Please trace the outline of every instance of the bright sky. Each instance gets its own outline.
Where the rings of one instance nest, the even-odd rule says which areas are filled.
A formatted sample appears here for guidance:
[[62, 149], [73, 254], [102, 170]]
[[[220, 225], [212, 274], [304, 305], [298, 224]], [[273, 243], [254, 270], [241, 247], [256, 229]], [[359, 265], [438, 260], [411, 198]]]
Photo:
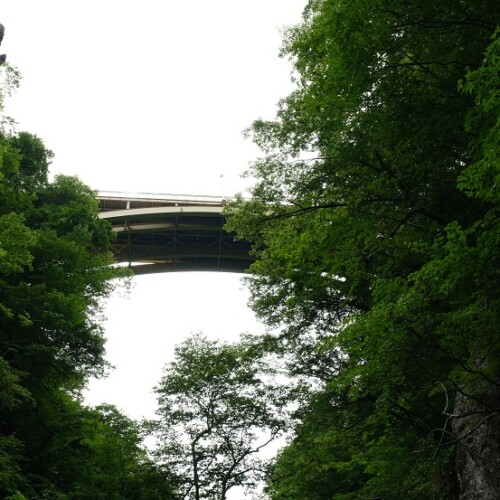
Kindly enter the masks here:
[[[280, 28], [298, 22], [306, 0], [70, 0], [3, 0], [0, 21], [7, 28], [1, 49], [24, 76], [19, 92], [7, 101], [6, 112], [19, 122], [18, 129], [36, 133], [56, 155], [51, 172], [75, 175], [96, 190], [187, 194], [232, 195], [248, 187], [239, 176], [259, 153], [249, 141], [243, 139], [242, 132], [256, 117], [273, 118], [277, 100], [291, 90], [289, 62], [277, 58], [281, 41]], [[132, 418], [153, 417], [155, 402], [151, 389], [160, 379], [162, 366], [171, 358], [173, 345], [192, 332], [201, 331], [212, 337], [236, 339], [242, 331], [256, 332], [262, 329], [246, 305], [248, 296], [238, 275], [219, 273], [175, 273], [138, 277], [128, 299], [115, 294], [106, 307], [107, 358], [116, 368], [108, 379], [92, 383], [87, 398], [92, 405], [103, 401], [117, 405]]]

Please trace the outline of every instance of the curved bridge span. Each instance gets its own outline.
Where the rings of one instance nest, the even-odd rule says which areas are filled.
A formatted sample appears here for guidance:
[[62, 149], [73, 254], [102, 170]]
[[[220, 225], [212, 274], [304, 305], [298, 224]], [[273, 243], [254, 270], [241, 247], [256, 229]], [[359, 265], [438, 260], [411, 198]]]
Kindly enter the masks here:
[[118, 262], [127, 262], [136, 275], [162, 272], [181, 271], [208, 271], [245, 272], [253, 260], [249, 254], [250, 246], [247, 242], [234, 240], [234, 235], [227, 233], [223, 228], [225, 219], [222, 214], [225, 203], [225, 198], [212, 196], [199, 196], [141, 193], [126, 193], [101, 192], [98, 196], [100, 218], [108, 220], [112, 225], [117, 238], [112, 246], [112, 250]]

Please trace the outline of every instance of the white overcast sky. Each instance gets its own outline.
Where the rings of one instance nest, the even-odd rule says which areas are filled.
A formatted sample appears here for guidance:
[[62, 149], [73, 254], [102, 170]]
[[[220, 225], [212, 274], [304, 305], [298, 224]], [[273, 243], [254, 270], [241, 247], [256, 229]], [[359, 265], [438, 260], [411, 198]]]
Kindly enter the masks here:
[[[260, 152], [241, 133], [256, 117], [273, 118], [277, 101], [291, 90], [289, 62], [277, 58], [281, 41], [280, 29], [299, 21], [306, 0], [2, 0], [0, 11], [0, 21], [5, 27], [5, 36], [0, 53], [7, 53], [8, 61], [21, 71], [23, 78], [20, 90], [6, 102], [6, 112], [19, 122], [18, 129], [37, 134], [56, 155], [50, 172], [76, 175], [95, 190], [220, 195], [230, 196], [249, 187], [239, 176]], [[155, 401], [151, 389], [160, 379], [162, 366], [171, 358], [173, 345], [192, 332], [203, 331], [209, 336], [235, 340], [242, 331], [256, 332], [262, 329], [247, 306], [248, 295], [238, 275], [219, 273], [175, 273], [134, 278], [134, 288], [127, 299], [116, 294], [108, 301], [106, 328], [108, 360], [117, 367], [107, 380], [90, 383], [89, 403], [112, 402], [134, 418], [153, 416]]]

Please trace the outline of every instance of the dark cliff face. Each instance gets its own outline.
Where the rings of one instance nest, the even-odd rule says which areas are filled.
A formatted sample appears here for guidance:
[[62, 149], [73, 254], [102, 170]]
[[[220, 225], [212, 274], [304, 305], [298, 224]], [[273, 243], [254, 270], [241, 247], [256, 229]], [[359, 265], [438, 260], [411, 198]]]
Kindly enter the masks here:
[[458, 440], [456, 458], [456, 468], [459, 485], [459, 500], [498, 500], [500, 496], [500, 415], [498, 411], [500, 400], [500, 388], [494, 387], [480, 400], [473, 400], [459, 393], [456, 398], [454, 414], [458, 416], [453, 421], [453, 430]]

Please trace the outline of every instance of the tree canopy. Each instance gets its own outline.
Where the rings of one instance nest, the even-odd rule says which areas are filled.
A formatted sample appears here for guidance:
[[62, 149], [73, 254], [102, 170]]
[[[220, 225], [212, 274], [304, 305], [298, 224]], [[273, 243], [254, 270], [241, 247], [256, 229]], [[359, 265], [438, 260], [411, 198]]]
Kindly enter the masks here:
[[[99, 307], [119, 275], [108, 249], [114, 235], [108, 223], [100, 219], [94, 192], [74, 177], [47, 177], [52, 153], [36, 135], [6, 130], [10, 120], [2, 118], [0, 137], [0, 497], [13, 500], [225, 498], [233, 487], [252, 487], [265, 477], [267, 495], [272, 499], [441, 498], [496, 498], [500, 489], [500, 468], [499, 211], [500, 64], [499, 11], [494, 0], [308, 0], [301, 23], [285, 31], [282, 55], [293, 61], [295, 90], [280, 101], [275, 120], [256, 120], [247, 132], [263, 151], [248, 173], [257, 179], [250, 201], [239, 198], [227, 206], [227, 230], [250, 242], [256, 259], [248, 279], [254, 309], [276, 332], [232, 345], [196, 335], [179, 345], [156, 390], [159, 402], [158, 419], [146, 425], [158, 439], [155, 464], [141, 446], [141, 428], [110, 404], [90, 409], [81, 402], [81, 390], [90, 376], [102, 375], [107, 368]], [[290, 426], [289, 401], [295, 396], [293, 437], [271, 464], [257, 453]], [[302, 384], [286, 386], [273, 378], [277, 368], [263, 362], [266, 356], [287, 364], [288, 373], [311, 388], [304, 403]], [[19, 72], [3, 64], [0, 99], [18, 84]]]
[[[279, 455], [268, 491], [273, 498], [381, 498], [389, 494], [402, 498], [439, 498], [454, 494], [478, 496], [498, 491], [499, 483], [486, 472], [500, 461], [498, 398], [500, 346], [498, 336], [498, 144], [499, 110], [498, 87], [498, 10], [493, 2], [368, 0], [355, 1], [312, 0], [307, 4], [301, 24], [286, 31], [282, 53], [294, 63], [295, 90], [280, 101], [275, 121], [256, 120], [248, 132], [264, 152], [248, 172], [257, 179], [250, 202], [241, 198], [229, 206], [227, 229], [252, 242], [256, 260], [249, 282], [254, 310], [271, 325], [284, 328], [274, 339], [274, 348], [298, 353], [292, 365], [293, 372], [313, 375], [323, 381], [321, 390], [312, 396], [292, 443]], [[481, 458], [480, 448], [488, 443], [491, 453]], [[479, 486], [471, 476], [471, 470], [483, 478]]]
[[225, 500], [230, 489], [240, 486], [252, 489], [266, 473], [266, 462], [259, 453], [266, 446], [285, 431], [287, 422], [285, 408], [288, 402], [288, 392], [274, 382], [271, 368], [265, 366], [261, 359], [262, 349], [257, 349], [247, 340], [233, 344], [210, 340], [198, 333], [176, 347], [174, 360], [166, 366], [165, 373], [156, 390], [158, 397], [158, 419], [148, 424], [159, 442], [155, 455], [159, 461], [172, 467], [180, 482], [180, 498], [191, 499], [209, 498]]
[[124, 273], [112, 267], [113, 259], [108, 249], [113, 233], [108, 223], [99, 219], [95, 193], [76, 178], [60, 176], [49, 182], [48, 169], [52, 154], [37, 136], [23, 132], [0, 134], [0, 498], [103, 499], [173, 499], [174, 489], [172, 476], [165, 468], [161, 470], [150, 460], [141, 446], [139, 427], [113, 407], [87, 408], [81, 403], [80, 390], [90, 375], [100, 376], [107, 367], [100, 313], [101, 302], [113, 288], [113, 280]]

